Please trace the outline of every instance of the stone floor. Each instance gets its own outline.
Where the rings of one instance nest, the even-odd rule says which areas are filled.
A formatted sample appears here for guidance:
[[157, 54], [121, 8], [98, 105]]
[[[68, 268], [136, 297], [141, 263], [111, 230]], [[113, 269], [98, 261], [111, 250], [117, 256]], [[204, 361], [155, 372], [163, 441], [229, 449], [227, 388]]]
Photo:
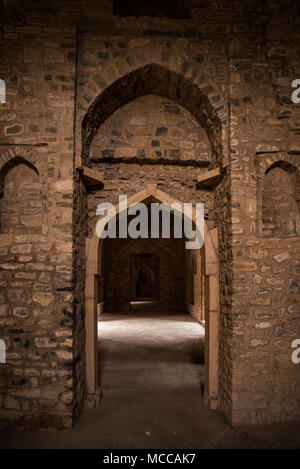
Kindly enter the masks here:
[[99, 326], [99, 339], [101, 384], [103, 391], [102, 401], [100, 409], [85, 411], [73, 430], [54, 432], [44, 432], [0, 433], [0, 448], [9, 448], [150, 448], [300, 448], [300, 423], [290, 423], [275, 425], [234, 429], [228, 424], [219, 412], [209, 410], [204, 406], [201, 395], [204, 373], [204, 328], [188, 316], [181, 314], [162, 314], [155, 312], [136, 312], [129, 314], [102, 314]]

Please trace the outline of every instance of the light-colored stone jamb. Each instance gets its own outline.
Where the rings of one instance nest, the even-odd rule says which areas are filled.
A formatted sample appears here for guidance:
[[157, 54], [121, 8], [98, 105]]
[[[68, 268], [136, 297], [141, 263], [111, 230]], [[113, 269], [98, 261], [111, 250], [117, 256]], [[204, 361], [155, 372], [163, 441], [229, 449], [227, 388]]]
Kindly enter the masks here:
[[90, 168], [86, 166], [82, 166], [81, 168], [78, 168], [79, 173], [83, 181], [87, 187], [91, 187], [96, 186], [100, 184], [103, 185], [104, 183], [104, 173], [97, 170], [93, 168]]
[[220, 168], [215, 168], [215, 169], [204, 172], [206, 173], [200, 174], [197, 178], [197, 182], [200, 183], [210, 183], [214, 181], [220, 177], [221, 175], [221, 173]]

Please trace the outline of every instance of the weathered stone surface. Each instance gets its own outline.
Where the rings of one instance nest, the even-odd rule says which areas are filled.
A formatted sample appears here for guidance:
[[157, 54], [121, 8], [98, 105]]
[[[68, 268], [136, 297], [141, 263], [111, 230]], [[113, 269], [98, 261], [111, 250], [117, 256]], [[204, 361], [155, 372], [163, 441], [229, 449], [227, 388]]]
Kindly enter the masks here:
[[54, 298], [54, 296], [50, 293], [45, 293], [47, 292], [41, 293], [42, 292], [37, 292], [33, 294], [33, 301], [34, 301], [42, 305], [43, 306], [48, 306], [53, 302]]
[[[201, 153], [203, 161], [210, 161], [210, 150], [207, 137], [202, 128], [184, 108], [178, 108], [178, 112], [181, 116], [181, 128], [171, 127], [173, 114], [170, 110], [173, 102], [153, 95], [149, 95], [134, 100], [114, 113], [102, 126], [94, 138], [90, 149], [91, 157], [98, 162], [102, 157], [110, 159], [115, 158], [128, 158], [139, 159], [142, 154], [143, 159], [148, 159], [179, 160], [192, 161], [197, 159], [198, 149], [201, 144]], [[151, 147], [161, 150], [159, 155], [151, 151]], [[194, 150], [187, 152], [180, 148]], [[178, 139], [175, 143], [174, 138]]]
[[[175, 21], [169, 18], [120, 18], [111, 15], [111, 2], [93, 2], [62, 2], [60, 11], [39, 8], [35, 2], [4, 2], [1, 74], [7, 85], [7, 103], [0, 108], [1, 171], [0, 275], [1, 297], [0, 309], [1, 327], [7, 340], [9, 363], [13, 370], [14, 381], [7, 382], [9, 399], [0, 399], [1, 416], [10, 428], [23, 426], [70, 427], [82, 408], [86, 390], [84, 326], [85, 241], [95, 227], [95, 209], [100, 200], [117, 204], [119, 193], [133, 194], [154, 182], [162, 190], [181, 201], [205, 203], [207, 225], [218, 229], [220, 276], [218, 381], [220, 409], [233, 424], [270, 422], [299, 416], [299, 369], [291, 361], [291, 339], [300, 336], [299, 311], [300, 294], [299, 279], [299, 106], [291, 101], [291, 81], [299, 76], [299, 27], [295, 2], [268, 2], [263, 6], [259, 2], [204, 2], [191, 10], [192, 19]], [[91, 166], [104, 172], [104, 188], [87, 193], [75, 172], [74, 167]], [[197, 190], [195, 186], [204, 161], [212, 169], [225, 169], [223, 178], [213, 192]], [[197, 270], [194, 286], [195, 299], [205, 293], [198, 285]], [[192, 286], [185, 286], [187, 297], [192, 298]], [[175, 294], [183, 298], [181, 283]], [[168, 290], [165, 297], [173, 300], [175, 295]], [[42, 416], [37, 409], [45, 406]], [[189, 254], [189, 267], [194, 262]]]
[[35, 338], [35, 343], [38, 348], [46, 348], [50, 347], [53, 348], [57, 346], [57, 342], [52, 340], [47, 337], [42, 337], [40, 338]]

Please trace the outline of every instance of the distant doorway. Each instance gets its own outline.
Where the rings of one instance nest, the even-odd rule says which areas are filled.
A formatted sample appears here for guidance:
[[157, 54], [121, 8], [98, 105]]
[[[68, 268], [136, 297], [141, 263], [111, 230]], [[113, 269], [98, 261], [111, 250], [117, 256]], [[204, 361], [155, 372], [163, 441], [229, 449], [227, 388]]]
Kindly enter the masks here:
[[130, 260], [130, 275], [132, 279], [132, 300], [139, 300], [148, 299], [150, 300], [159, 299], [159, 274], [158, 269], [159, 263], [159, 259], [150, 253], [143, 253], [138, 255], [132, 256]]

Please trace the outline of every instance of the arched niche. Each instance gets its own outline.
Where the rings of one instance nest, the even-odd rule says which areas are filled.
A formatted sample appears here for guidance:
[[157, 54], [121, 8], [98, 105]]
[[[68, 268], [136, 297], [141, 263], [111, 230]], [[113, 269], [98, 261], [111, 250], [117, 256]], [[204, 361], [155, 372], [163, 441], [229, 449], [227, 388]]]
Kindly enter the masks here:
[[257, 175], [257, 234], [264, 237], [277, 238], [300, 236], [300, 185], [298, 156], [290, 154], [281, 154], [279, 155], [261, 155], [255, 160]]
[[34, 234], [42, 232], [43, 216], [41, 190], [39, 173], [36, 167], [30, 162], [24, 158], [20, 157], [11, 158], [1, 169], [0, 176], [0, 230], [1, 234]]

